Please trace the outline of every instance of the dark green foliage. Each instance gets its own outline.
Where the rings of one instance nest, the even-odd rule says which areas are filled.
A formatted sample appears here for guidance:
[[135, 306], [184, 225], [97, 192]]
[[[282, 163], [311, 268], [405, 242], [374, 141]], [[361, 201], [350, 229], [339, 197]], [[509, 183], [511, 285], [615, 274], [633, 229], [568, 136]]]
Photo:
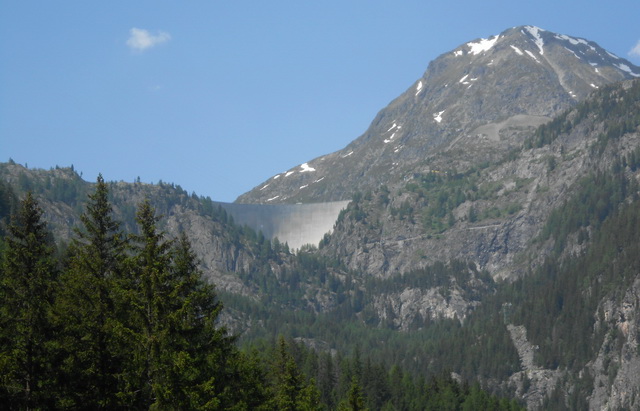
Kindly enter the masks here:
[[338, 410], [351, 411], [366, 411], [367, 409], [364, 404], [364, 399], [362, 391], [362, 388], [359, 383], [357, 378], [354, 376], [352, 378], [348, 393], [347, 394], [347, 398], [339, 404]]
[[53, 248], [46, 225], [42, 218], [42, 210], [31, 194], [27, 193], [9, 227], [0, 280], [0, 391], [0, 402], [22, 409], [47, 408], [52, 406], [55, 393], [56, 376], [55, 372], [55, 329], [52, 319], [52, 307], [57, 286], [57, 266], [53, 256]]
[[308, 381], [305, 376], [301, 373], [297, 365], [289, 351], [288, 345], [281, 336], [277, 344], [277, 351], [275, 354], [275, 360], [271, 367], [271, 371], [269, 376], [271, 380], [273, 395], [270, 408], [284, 411], [305, 410], [315, 410], [320, 409], [320, 394], [313, 380]]
[[[403, 201], [399, 207], [390, 207], [389, 212], [392, 216], [401, 220], [406, 219], [411, 222], [415, 220], [421, 221], [425, 232], [429, 234], [437, 234], [445, 231], [456, 224], [456, 219], [452, 212], [460, 205], [468, 201], [472, 202], [466, 217], [469, 222], [474, 223], [484, 219], [497, 218], [513, 214], [521, 209], [520, 204], [507, 204], [502, 208], [494, 207], [483, 210], [478, 209], [475, 202], [479, 200], [495, 200], [499, 192], [505, 187], [501, 181], [489, 181], [483, 180], [481, 171], [487, 165], [481, 165], [462, 173], [451, 171], [435, 171], [422, 175], [414, 175], [414, 180], [406, 185], [406, 190], [414, 195], [410, 198]], [[521, 190], [526, 180], [516, 178], [516, 190]]]
[[[277, 343], [271, 344], [260, 341], [254, 345], [254, 349], [260, 349], [262, 361], [271, 365], [265, 375], [267, 382], [272, 391], [272, 399], [268, 406], [269, 409], [300, 409], [304, 410], [319, 409], [371, 410], [392, 409], [400, 410], [451, 409], [455, 410], [474, 409], [519, 410], [524, 409], [515, 402], [489, 394], [477, 384], [471, 387], [453, 380], [448, 372], [443, 372], [427, 379], [416, 377], [397, 366], [389, 367], [368, 357], [363, 360], [357, 348], [350, 357], [315, 351], [300, 343], [285, 340], [279, 337]], [[482, 408], [470, 408], [480, 404], [488, 406]]]
[[539, 127], [533, 136], [525, 141], [525, 149], [540, 148], [553, 142], [561, 135], [570, 133], [573, 127], [588, 118], [591, 122], [602, 125], [604, 132], [600, 135], [596, 144], [593, 148], [594, 153], [601, 154], [609, 141], [618, 139], [626, 133], [635, 132], [640, 124], [640, 82], [634, 81], [628, 89], [622, 91], [618, 83], [604, 87], [592, 94], [592, 98], [580, 103], [574, 108], [563, 113], [555, 118], [550, 122]]
[[98, 408], [116, 406], [119, 389], [119, 373], [126, 358], [122, 336], [127, 309], [125, 296], [119, 291], [126, 287], [125, 252], [128, 246], [126, 238], [112, 214], [112, 207], [108, 200], [108, 187], [99, 175], [95, 192], [90, 194], [85, 213], [80, 217], [84, 227], [76, 231], [77, 235], [70, 246], [69, 267], [62, 276], [63, 288], [56, 305], [56, 311], [60, 326], [64, 328], [63, 347], [67, 354], [63, 367], [65, 386], [62, 404], [66, 406], [82, 405]]
[[[335, 275], [330, 267], [320, 268], [326, 262], [308, 253], [308, 262], [300, 266], [299, 276], [307, 281], [317, 281], [320, 275], [325, 275], [325, 286], [335, 293], [335, 308], [318, 315], [300, 298], [290, 302], [285, 297], [290, 292], [285, 284], [279, 286], [276, 278], [260, 280], [260, 275], [255, 275], [252, 281], [271, 283], [267, 303], [223, 292], [222, 297], [228, 306], [248, 314], [251, 324], [241, 338], [245, 344], [260, 339], [272, 339], [279, 334], [309, 338], [320, 341], [331, 341], [331, 347], [343, 352], [349, 352], [356, 340], [366, 354], [376, 358], [384, 358], [405, 368], [408, 372], [434, 375], [446, 369], [452, 369], [462, 373], [467, 378], [478, 376], [508, 376], [519, 369], [519, 360], [498, 310], [495, 314], [480, 305], [482, 314], [471, 316], [469, 326], [462, 327], [457, 319], [434, 319], [417, 315], [412, 322], [410, 333], [399, 333], [391, 317], [382, 320], [371, 307], [379, 294], [401, 293], [406, 287], [425, 291], [434, 288], [445, 297], [454, 289], [470, 301], [482, 301], [494, 292], [495, 286], [489, 274], [461, 261], [453, 261], [448, 264], [436, 263], [431, 266], [387, 279], [369, 279], [363, 284], [350, 275], [340, 278]], [[306, 270], [315, 266], [321, 269], [314, 273]], [[329, 398], [326, 390], [321, 390], [323, 400]], [[467, 341], [477, 341], [470, 345]]]
[[197, 267], [196, 257], [187, 239], [183, 234], [175, 243], [165, 240], [165, 234], [157, 229], [156, 224], [158, 219], [149, 203], [145, 201], [139, 208], [138, 219], [141, 234], [136, 237], [136, 245], [132, 262], [135, 279], [131, 302], [132, 312], [132, 350], [130, 361], [124, 366], [129, 380], [128, 391], [120, 395], [135, 404], [156, 409], [197, 409], [226, 408], [238, 403], [251, 404], [263, 398], [254, 391], [255, 398], [248, 397], [243, 390], [246, 376], [241, 364], [241, 358], [233, 345], [233, 338], [226, 336], [225, 329], [215, 326], [222, 306], [217, 300], [213, 287], [202, 280], [202, 274]]
[[596, 173], [581, 179], [577, 184], [578, 189], [577, 193], [560, 207], [552, 212], [547, 221], [540, 236], [540, 240], [554, 239], [554, 250], [557, 256], [564, 249], [568, 236], [586, 227], [590, 227], [594, 230], [598, 229], [604, 220], [615, 211], [618, 206], [630, 193], [634, 196], [638, 189], [636, 181], [630, 181], [621, 173]]
[[[464, 175], [452, 172], [433, 172], [420, 177], [417, 183], [411, 183], [407, 185], [407, 190], [417, 194], [420, 200], [422, 224], [426, 231], [439, 233], [456, 223], [452, 218], [451, 212], [461, 204], [469, 199], [475, 196], [471, 193], [475, 187], [475, 178], [468, 178], [475, 175], [471, 173]], [[409, 212], [413, 212], [412, 208]]]
[[565, 112], [556, 117], [551, 121], [538, 127], [532, 137], [527, 139], [524, 144], [526, 149], [536, 148], [540, 148], [551, 143], [557, 139], [560, 134], [566, 133], [572, 128], [572, 122], [568, 118], [569, 111], [565, 111]]
[[640, 205], [637, 201], [625, 206], [601, 224], [601, 228], [593, 234], [591, 244], [583, 255], [565, 260], [561, 265], [553, 257], [541, 267], [536, 275], [520, 281], [513, 285], [514, 300], [521, 301], [515, 313], [515, 321], [526, 325], [530, 339], [540, 345], [539, 358], [543, 365], [553, 368], [560, 366], [576, 370], [584, 365], [601, 345], [603, 336], [600, 332], [593, 335], [594, 314], [600, 301], [617, 290], [625, 290], [640, 270], [640, 265], [637, 258], [640, 253], [640, 245], [637, 240], [640, 235]]
[[3, 224], [8, 222], [8, 218], [13, 212], [16, 207], [17, 207], [18, 201], [13, 190], [10, 185], [0, 181], [0, 233], [3, 233], [4, 229]]
[[[232, 338], [217, 323], [221, 307], [213, 287], [203, 279], [191, 246], [184, 235], [175, 241], [165, 240], [165, 235], [157, 229], [155, 211], [146, 201], [141, 205], [138, 214], [140, 233], [131, 246], [114, 219], [108, 197], [108, 187], [99, 176], [95, 192], [89, 196], [82, 229], [78, 229], [60, 279], [50, 237], [41, 218], [42, 212], [31, 194], [27, 195], [13, 219], [2, 255], [0, 302], [0, 402], [7, 409], [61, 408], [100, 409], [260, 409], [272, 398], [266, 388], [264, 367], [238, 351]], [[317, 397], [310, 391], [304, 391], [310, 401]]]
[[[15, 163], [0, 164], [0, 172], [8, 168], [19, 169], [18, 174], [17, 181], [14, 188], [18, 194], [22, 196], [27, 192], [32, 192], [34, 196], [50, 201], [56, 201], [63, 202], [73, 207], [79, 206], [83, 201], [85, 196], [88, 191], [88, 185], [72, 168], [61, 168], [57, 166], [48, 173], [45, 173], [37, 171], [29, 172], [26, 168], [21, 170]], [[37, 174], [37, 178], [33, 177]]]
[[[133, 367], [129, 374], [133, 378], [139, 377], [141, 381], [137, 384], [132, 384], [132, 388], [146, 387], [148, 391], [139, 393], [142, 403], [149, 403], [161, 408], [170, 407], [169, 394], [174, 398], [178, 397], [173, 391], [161, 357], [168, 352], [165, 344], [172, 340], [171, 329], [167, 316], [171, 311], [170, 307], [174, 302], [169, 298], [174, 285], [170, 276], [170, 252], [171, 243], [164, 240], [164, 234], [156, 229], [157, 219], [148, 201], [144, 201], [139, 208], [137, 218], [140, 234], [136, 236], [136, 256], [132, 264], [133, 273], [132, 284], [134, 288], [131, 294], [130, 304], [132, 308], [132, 324], [136, 325], [131, 331], [133, 335], [132, 346], [137, 348], [136, 352], [124, 367]], [[139, 392], [135, 391], [130, 396], [134, 396]]]

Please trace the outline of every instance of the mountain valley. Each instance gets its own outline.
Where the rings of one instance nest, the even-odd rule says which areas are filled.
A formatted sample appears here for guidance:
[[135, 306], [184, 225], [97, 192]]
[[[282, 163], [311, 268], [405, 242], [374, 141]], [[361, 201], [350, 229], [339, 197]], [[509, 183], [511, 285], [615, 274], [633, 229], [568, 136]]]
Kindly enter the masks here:
[[[368, 130], [341, 150], [306, 162], [271, 178], [236, 199], [236, 204], [289, 205], [343, 201], [348, 203], [319, 243], [294, 248], [254, 227], [237, 225], [232, 215], [209, 198], [187, 193], [177, 184], [107, 183], [114, 214], [128, 233], [138, 234], [135, 209], [147, 199], [161, 217], [158, 226], [172, 239], [187, 234], [205, 277], [213, 283], [224, 306], [222, 321], [246, 348], [282, 336], [319, 352], [379, 359], [422, 379], [443, 374], [481, 386], [492, 393], [514, 398], [529, 409], [635, 409], [640, 407], [640, 149], [640, 69], [587, 40], [549, 32], [533, 26], [521, 26], [489, 38], [470, 41], [434, 60], [420, 79], [376, 115]], [[96, 186], [83, 180], [73, 168], [31, 169], [11, 161], [0, 164], [0, 181], [5, 189], [0, 205], [14, 202], [31, 191], [41, 206], [62, 254], [75, 235], [88, 196]], [[372, 408], [386, 403], [367, 400]]]

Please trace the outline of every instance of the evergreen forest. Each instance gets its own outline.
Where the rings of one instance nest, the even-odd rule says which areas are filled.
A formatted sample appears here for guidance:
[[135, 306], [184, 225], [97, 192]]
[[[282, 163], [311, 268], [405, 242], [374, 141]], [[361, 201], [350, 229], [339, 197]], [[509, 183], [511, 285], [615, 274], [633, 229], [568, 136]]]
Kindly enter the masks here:
[[[30, 190], [20, 199], [9, 184], [0, 184], [0, 217], [2, 221], [0, 287], [0, 403], [3, 409], [113, 409], [362, 410], [475, 410], [482, 409], [511, 410], [522, 409], [516, 401], [498, 397], [445, 372], [432, 375], [408, 372], [398, 365], [356, 351], [345, 353], [310, 349], [301, 342], [283, 337], [255, 338], [242, 345], [219, 321], [224, 308], [215, 286], [204, 278], [188, 238], [183, 234], [171, 239], [160, 227], [157, 210], [145, 199], [135, 209], [136, 231], [125, 231], [114, 215], [108, 184], [99, 176], [94, 190], [87, 192], [80, 219], [68, 244], [56, 242], [43, 216], [43, 209]], [[314, 267], [314, 262], [301, 257], [301, 264]], [[265, 241], [255, 236], [258, 243]]]

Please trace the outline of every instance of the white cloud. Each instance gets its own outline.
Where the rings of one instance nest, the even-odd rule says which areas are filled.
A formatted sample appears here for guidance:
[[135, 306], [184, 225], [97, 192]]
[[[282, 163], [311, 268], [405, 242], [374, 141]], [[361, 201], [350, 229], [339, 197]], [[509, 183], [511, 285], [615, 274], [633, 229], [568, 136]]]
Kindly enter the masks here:
[[640, 57], [640, 39], [635, 46], [630, 50], [628, 54], [631, 56], [633, 56]]
[[130, 31], [130, 36], [126, 42], [127, 46], [128, 46], [133, 50], [141, 52], [147, 49], [155, 46], [162, 43], [166, 42], [171, 39], [170, 34], [165, 32], [160, 31], [156, 35], [152, 35], [148, 30], [136, 28], [132, 28]]

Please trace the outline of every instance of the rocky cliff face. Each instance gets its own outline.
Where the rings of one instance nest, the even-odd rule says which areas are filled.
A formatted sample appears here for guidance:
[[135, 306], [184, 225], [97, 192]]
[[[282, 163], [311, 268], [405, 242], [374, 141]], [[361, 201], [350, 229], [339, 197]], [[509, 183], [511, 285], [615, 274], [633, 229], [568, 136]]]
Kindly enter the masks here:
[[[187, 234], [200, 260], [204, 274], [217, 285], [218, 289], [245, 296], [255, 296], [255, 290], [248, 287], [239, 280], [237, 272], [250, 272], [255, 266], [257, 252], [247, 240], [233, 233], [233, 225], [212, 217], [203, 211], [200, 202], [173, 185], [154, 185], [138, 183], [110, 182], [109, 193], [116, 219], [122, 222], [122, 228], [130, 233], [136, 231], [135, 218], [136, 207], [146, 199], [150, 199], [161, 218], [162, 228], [169, 237], [177, 237], [181, 231]], [[92, 184], [81, 179], [79, 175], [69, 168], [56, 168], [51, 170], [29, 169], [17, 164], [0, 164], [0, 179], [18, 190], [18, 194], [28, 190], [34, 191], [39, 202], [44, 211], [44, 218], [57, 239], [67, 242], [72, 238], [74, 228], [81, 226], [80, 217], [87, 194], [93, 190]], [[272, 267], [277, 274], [282, 268], [275, 261]]]
[[[537, 244], [532, 248], [532, 242], [540, 233], [551, 211], [560, 206], [578, 186], [577, 182], [589, 173], [608, 170], [616, 158], [630, 154], [638, 145], [639, 131], [629, 132], [617, 137], [600, 156], [592, 155], [594, 148], [606, 130], [599, 117], [581, 114], [585, 109], [583, 105], [564, 114], [563, 121], [567, 128], [553, 141], [540, 147], [525, 148], [495, 164], [484, 168], [475, 168], [471, 175], [460, 173], [456, 178], [446, 177], [447, 184], [455, 187], [456, 181], [469, 181], [469, 187], [463, 201], [451, 208], [448, 216], [441, 219], [443, 226], [435, 230], [426, 224], [429, 208], [439, 200], [414, 187], [423, 187], [425, 179], [437, 174], [433, 171], [408, 175], [400, 186], [392, 192], [387, 188], [379, 189], [351, 204], [342, 219], [337, 222], [334, 232], [324, 243], [321, 252], [330, 255], [339, 255], [351, 269], [364, 271], [371, 275], [386, 277], [438, 261], [457, 259], [472, 261], [482, 269], [488, 269], [495, 278], [514, 278], [543, 260], [552, 244]], [[638, 83], [629, 82], [609, 93], [614, 96], [627, 88], [638, 87]], [[441, 191], [439, 196], [453, 195], [453, 188], [451, 192]], [[432, 191], [440, 188], [427, 187]]]
[[640, 405], [640, 388], [638, 381], [640, 370], [640, 276], [638, 276], [631, 287], [624, 294], [619, 300], [613, 298], [602, 301], [599, 312], [593, 314], [597, 319], [596, 327], [602, 327], [609, 330], [596, 358], [591, 362], [589, 371], [594, 377], [593, 392], [589, 399], [589, 405], [591, 409], [638, 409]]
[[498, 35], [466, 43], [431, 62], [425, 74], [377, 115], [366, 132], [340, 151], [317, 158], [271, 178], [237, 199], [238, 203], [311, 202], [352, 199], [354, 192], [377, 188], [380, 184], [395, 185], [412, 172], [441, 169], [447, 167], [467, 168], [471, 165], [493, 160], [521, 143], [523, 135], [584, 98], [592, 91], [606, 84], [640, 76], [640, 69], [606, 51], [593, 42], [547, 31], [531, 26], [511, 28]]

